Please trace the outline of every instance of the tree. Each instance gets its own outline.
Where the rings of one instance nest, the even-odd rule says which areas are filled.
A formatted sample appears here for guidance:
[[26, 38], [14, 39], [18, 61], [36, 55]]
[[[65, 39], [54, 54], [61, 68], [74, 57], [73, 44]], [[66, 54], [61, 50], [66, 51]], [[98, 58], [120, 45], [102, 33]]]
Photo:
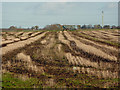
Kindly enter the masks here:
[[87, 29], [87, 27], [88, 26], [84, 25], [80, 28], [85, 29]]
[[38, 30], [39, 26], [35, 26], [35, 29]]
[[104, 25], [104, 27], [102, 28], [106, 29], [110, 29], [110, 25]]
[[77, 25], [77, 29], [81, 29], [81, 25]]
[[112, 29], [116, 29], [117, 28], [114, 24], [111, 28]]
[[120, 29], [120, 25], [116, 27], [118, 28], [116, 29]]
[[17, 30], [17, 27], [13, 26], [10, 26], [9, 30]]
[[102, 29], [102, 26], [99, 24], [97, 25], [98, 29]]
[[36, 30], [35, 29], [34, 25], [33, 27], [31, 27], [32, 30]]

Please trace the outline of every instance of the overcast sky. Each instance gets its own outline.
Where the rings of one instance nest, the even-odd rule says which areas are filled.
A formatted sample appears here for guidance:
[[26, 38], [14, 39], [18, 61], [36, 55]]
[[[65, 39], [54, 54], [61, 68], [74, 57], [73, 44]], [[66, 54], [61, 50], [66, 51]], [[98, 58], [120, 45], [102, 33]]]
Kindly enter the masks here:
[[102, 9], [104, 12], [104, 24], [114, 25], [118, 25], [118, 3], [116, 2], [79, 2], [42, 2], [35, 2], [37, 3], [31, 2], [3, 2], [2, 5], [2, 26], [3, 28], [7, 28], [11, 26], [12, 25], [19, 27], [31, 27], [35, 25], [37, 25], [40, 27], [44, 27], [45, 25], [52, 24], [57, 24], [55, 23], [64, 24], [75, 24], [75, 25], [79, 24], [83, 25], [84, 24], [93, 24], [91, 25], [98, 24], [102, 24]]

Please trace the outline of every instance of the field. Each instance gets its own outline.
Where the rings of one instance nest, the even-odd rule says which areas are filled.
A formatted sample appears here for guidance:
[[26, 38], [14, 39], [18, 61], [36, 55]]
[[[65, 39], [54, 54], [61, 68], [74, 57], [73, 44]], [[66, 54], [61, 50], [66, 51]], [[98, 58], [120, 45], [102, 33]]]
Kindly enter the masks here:
[[85, 30], [63, 31], [34, 31], [4, 32], [1, 33], [2, 43], [1, 42], [2, 56], [2, 67], [3, 79], [2, 86], [5, 88], [95, 88], [93, 87], [102, 88], [117, 88], [118, 86], [118, 73], [119, 69], [118, 64], [118, 49], [120, 46], [119, 40], [118, 42], [119, 33], [117, 29], [113, 30]]

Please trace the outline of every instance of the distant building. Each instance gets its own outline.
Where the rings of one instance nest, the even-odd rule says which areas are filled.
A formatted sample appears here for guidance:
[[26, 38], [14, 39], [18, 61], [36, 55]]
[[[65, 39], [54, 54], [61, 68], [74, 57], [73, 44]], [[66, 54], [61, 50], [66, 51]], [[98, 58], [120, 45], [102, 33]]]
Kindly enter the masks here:
[[[87, 25], [83, 24], [85, 25], [68, 25], [54, 24], [50, 24], [52, 25], [47, 25], [42, 29], [47, 30], [70, 30], [83, 29], [102, 29], [102, 26], [100, 24], [92, 26], [91, 24]], [[103, 29], [114, 29], [119, 28], [120, 30], [120, 26], [114, 26], [116, 25], [111, 26], [109, 25], [105, 25], [104, 24]], [[33, 26], [32, 29], [34, 29]]]
[[60, 24], [56, 24], [56, 26], [60, 29], [62, 29], [62, 25]]
[[47, 25], [42, 29], [49, 30], [62, 30], [62, 25], [58, 24], [50, 24], [52, 25]]
[[102, 26], [98, 24], [99, 25], [94, 25], [94, 29], [102, 29]]
[[66, 30], [76, 30], [75, 25], [62, 25], [63, 29]]
[[88, 26], [87, 24], [87, 29], [92, 29], [92, 25], [90, 23]]

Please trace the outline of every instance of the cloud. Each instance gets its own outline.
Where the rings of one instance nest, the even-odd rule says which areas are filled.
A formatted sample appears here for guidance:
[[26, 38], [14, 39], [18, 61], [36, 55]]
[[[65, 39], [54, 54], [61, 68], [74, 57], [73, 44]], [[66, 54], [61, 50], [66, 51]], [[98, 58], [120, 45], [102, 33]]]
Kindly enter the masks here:
[[65, 13], [65, 12], [70, 10], [70, 8], [72, 8], [76, 5], [72, 3], [62, 2], [47, 2], [45, 3], [40, 3], [33, 6], [32, 9], [31, 9], [34, 14], [39, 15], [59, 15], [63, 13]]
[[116, 8], [117, 6], [117, 4], [115, 3], [110, 3], [108, 6], [108, 8]]
[[118, 3], [116, 2], [109, 2], [107, 3], [103, 3], [103, 7], [100, 8], [100, 10], [102, 10], [106, 12], [117, 12], [118, 10]]

